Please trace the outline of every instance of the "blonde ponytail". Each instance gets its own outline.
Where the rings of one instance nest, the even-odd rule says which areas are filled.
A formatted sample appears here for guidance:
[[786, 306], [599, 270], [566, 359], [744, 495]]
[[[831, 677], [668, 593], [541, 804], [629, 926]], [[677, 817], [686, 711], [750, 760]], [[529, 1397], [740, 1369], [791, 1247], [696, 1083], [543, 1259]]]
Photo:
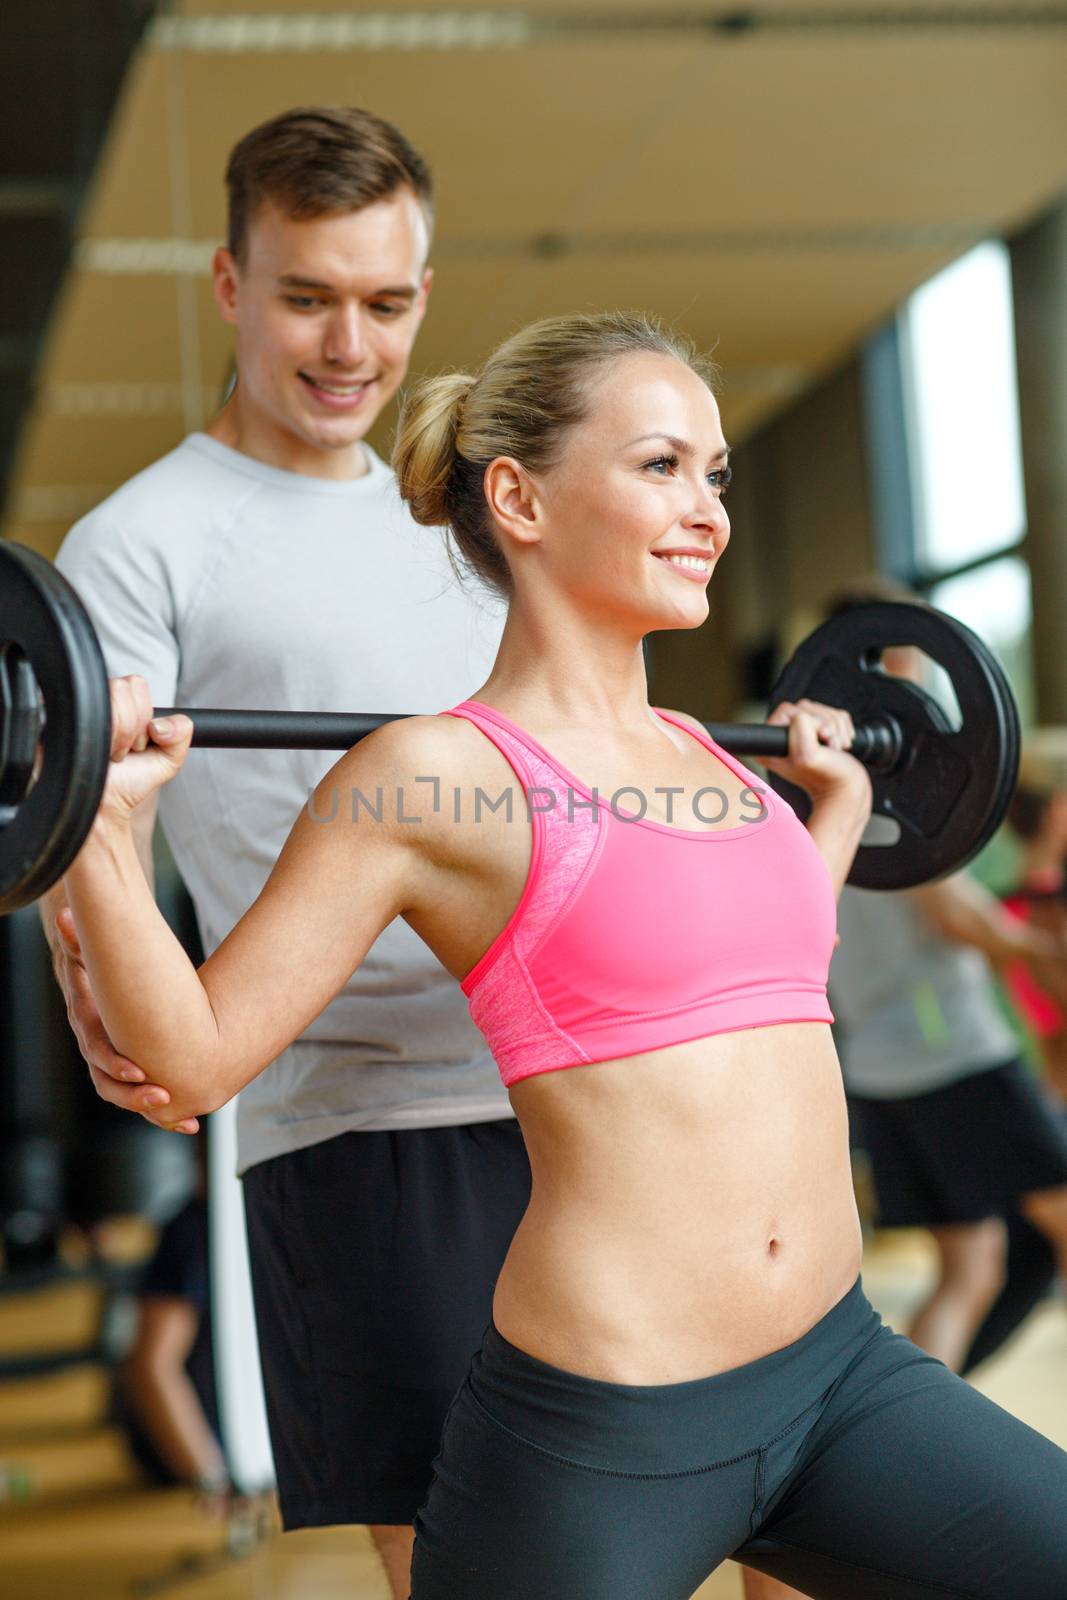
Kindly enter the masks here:
[[461, 409], [476, 380], [470, 374], [453, 373], [419, 380], [406, 396], [398, 428], [392, 461], [402, 495], [417, 523], [430, 526], [449, 524], [448, 486], [456, 463], [456, 440]]

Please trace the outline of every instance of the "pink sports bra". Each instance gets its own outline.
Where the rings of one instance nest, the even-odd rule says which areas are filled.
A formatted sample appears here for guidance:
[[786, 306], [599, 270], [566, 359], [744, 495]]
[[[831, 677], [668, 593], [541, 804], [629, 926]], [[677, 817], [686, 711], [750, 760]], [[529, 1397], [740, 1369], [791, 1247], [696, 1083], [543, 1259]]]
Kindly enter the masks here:
[[609, 801], [594, 794], [527, 733], [493, 708], [468, 699], [445, 713], [474, 722], [506, 757], [524, 787], [533, 835], [527, 882], [509, 922], [461, 984], [473, 1020], [485, 1037], [506, 1085], [543, 1072], [627, 1056], [723, 1032], [794, 1021], [832, 1022], [825, 991], [836, 928], [836, 905], [832, 882], [816, 845], [791, 808], [715, 743], [663, 710], [656, 714], [698, 739], [753, 790], [750, 821], [712, 831], [691, 831], [649, 820], [617, 801], [638, 791], [621, 791]]

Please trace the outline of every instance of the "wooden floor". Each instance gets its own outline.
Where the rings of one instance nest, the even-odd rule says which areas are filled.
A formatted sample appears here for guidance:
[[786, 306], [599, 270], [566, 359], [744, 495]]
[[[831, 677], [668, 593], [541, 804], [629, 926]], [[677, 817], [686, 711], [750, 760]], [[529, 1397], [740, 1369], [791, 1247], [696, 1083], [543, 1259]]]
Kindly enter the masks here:
[[[103, 1379], [90, 1371], [76, 1370], [0, 1388], [0, 1472], [13, 1466], [29, 1489], [28, 1498], [0, 1505], [0, 1595], [9, 1600], [124, 1600], [128, 1597], [173, 1596], [175, 1600], [389, 1600], [366, 1534], [363, 1529], [330, 1529], [255, 1540], [254, 1529], [233, 1530], [235, 1545], [244, 1537], [252, 1549], [228, 1551], [226, 1526], [200, 1517], [189, 1496], [180, 1492], [147, 1492], [138, 1487], [118, 1437], [100, 1423]], [[983, 1371], [979, 1388], [1067, 1448], [1067, 1310], [1054, 1302], [1039, 1310], [1009, 1348]], [[866, 1291], [887, 1319], [901, 1327], [928, 1280], [931, 1265], [925, 1237], [915, 1234], [883, 1235], [869, 1251], [863, 1272]], [[77, 1292], [54, 1292], [0, 1305], [0, 1346], [7, 1352], [45, 1341], [54, 1346], [60, 1328], [76, 1343], [91, 1323], [92, 1309]], [[739, 1600], [738, 1570], [729, 1564], [711, 1576], [698, 1592], [699, 1600]]]

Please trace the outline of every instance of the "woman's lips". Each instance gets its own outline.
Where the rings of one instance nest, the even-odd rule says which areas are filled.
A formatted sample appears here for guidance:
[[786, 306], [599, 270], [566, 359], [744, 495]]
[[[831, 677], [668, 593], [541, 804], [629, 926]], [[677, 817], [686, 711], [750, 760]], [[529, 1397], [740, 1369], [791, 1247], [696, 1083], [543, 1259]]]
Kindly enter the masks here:
[[703, 585], [709, 581], [711, 573], [711, 562], [710, 557], [706, 558], [707, 564], [704, 570], [698, 570], [667, 559], [667, 552], [653, 553], [655, 559], [672, 570], [689, 579]]

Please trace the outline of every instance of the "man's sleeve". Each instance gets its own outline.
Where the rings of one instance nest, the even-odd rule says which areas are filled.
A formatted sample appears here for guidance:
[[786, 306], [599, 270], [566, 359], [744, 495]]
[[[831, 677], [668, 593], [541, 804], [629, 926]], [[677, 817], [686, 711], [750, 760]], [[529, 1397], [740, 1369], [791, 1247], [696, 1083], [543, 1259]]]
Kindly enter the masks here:
[[179, 667], [176, 609], [172, 583], [155, 542], [127, 531], [109, 515], [105, 504], [71, 529], [56, 559], [57, 568], [73, 585], [89, 614], [98, 635], [110, 676], [139, 674], [147, 680], [155, 706], [174, 704]]

